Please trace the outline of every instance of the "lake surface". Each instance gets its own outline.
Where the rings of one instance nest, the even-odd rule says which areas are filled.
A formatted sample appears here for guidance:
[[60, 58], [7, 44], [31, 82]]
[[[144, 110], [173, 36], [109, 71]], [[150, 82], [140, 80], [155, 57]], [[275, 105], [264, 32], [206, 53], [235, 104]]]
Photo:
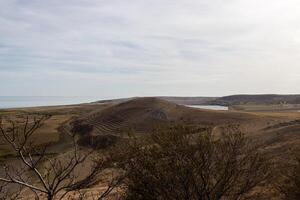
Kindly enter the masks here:
[[186, 105], [184, 106], [190, 107], [203, 109], [216, 110], [228, 110], [228, 107], [224, 106], [214, 105]]
[[98, 97], [71, 97], [51, 96], [0, 96], [0, 108], [12, 108], [29, 107], [44, 106], [65, 105], [76, 104], [83, 103], [87, 103], [99, 100], [101, 99]]

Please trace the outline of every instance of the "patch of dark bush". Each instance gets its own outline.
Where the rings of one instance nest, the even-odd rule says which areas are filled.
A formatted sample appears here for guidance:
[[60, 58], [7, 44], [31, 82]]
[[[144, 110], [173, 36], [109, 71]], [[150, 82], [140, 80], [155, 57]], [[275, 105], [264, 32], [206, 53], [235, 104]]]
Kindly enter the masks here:
[[78, 140], [78, 144], [82, 146], [89, 147], [95, 149], [106, 149], [117, 143], [116, 142], [119, 140], [119, 137], [112, 135], [99, 135], [95, 136], [89, 135], [87, 135], [82, 137]]

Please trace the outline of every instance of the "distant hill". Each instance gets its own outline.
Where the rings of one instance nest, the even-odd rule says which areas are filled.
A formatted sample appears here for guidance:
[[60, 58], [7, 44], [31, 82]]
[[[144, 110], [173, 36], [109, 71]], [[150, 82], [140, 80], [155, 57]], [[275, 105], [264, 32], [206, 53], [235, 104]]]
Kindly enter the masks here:
[[300, 104], [300, 95], [283, 95], [268, 94], [264, 95], [236, 95], [221, 97], [216, 99], [209, 102], [208, 103], [212, 105], [219, 105], [228, 106], [235, 105], [254, 104]]
[[130, 99], [126, 101], [117, 101], [120, 103], [113, 102], [113, 105], [103, 110], [96, 111], [90, 114], [84, 118], [86, 122], [94, 126], [94, 132], [97, 134], [109, 134], [120, 135], [124, 132], [127, 132], [133, 129], [139, 133], [149, 132], [151, 128], [167, 123], [172, 119], [176, 118], [178, 111], [182, 109], [180, 105], [166, 101], [156, 98], [149, 98], [140, 98]]
[[217, 97], [178, 97], [164, 96], [160, 96], [162, 97], [158, 97], [158, 98], [172, 102], [177, 104], [188, 105], [205, 105], [209, 104], [209, 102], [213, 101], [219, 98]]
[[108, 135], [107, 134], [119, 136], [133, 129], [138, 134], [144, 134], [150, 132], [155, 128], [162, 125], [171, 124], [176, 124], [195, 125], [199, 127], [212, 127], [220, 125], [227, 125], [231, 123], [240, 124], [258, 120], [257, 116], [249, 113], [245, 113], [226, 111], [216, 111], [192, 108], [181, 105], [154, 97], [147, 97], [143, 98], [137, 98], [116, 104], [112, 104], [104, 109], [96, 110], [80, 119], [94, 126], [93, 134], [96, 135]]
[[[209, 103], [209, 102], [217, 99], [219, 97], [182, 97], [164, 96], [163, 96], [152, 97], [164, 100], [178, 104], [185, 105], [205, 105]], [[136, 98], [142, 98], [140, 97], [133, 97], [131, 98], [123, 98], [107, 100], [102, 100], [95, 102], [98, 103], [120, 103], [135, 99]]]
[[[248, 105], [275, 104], [300, 104], [300, 95], [286, 95], [266, 94], [261, 95], [235, 95], [220, 97], [180, 97], [164, 96], [152, 97], [156, 98], [174, 103], [182, 105], [220, 105], [224, 106], [241, 105], [250, 104]], [[119, 99], [105, 100], [97, 101], [97, 103], [112, 103], [116, 104], [129, 101], [139, 97], [133, 97], [131, 98], [123, 98]]]

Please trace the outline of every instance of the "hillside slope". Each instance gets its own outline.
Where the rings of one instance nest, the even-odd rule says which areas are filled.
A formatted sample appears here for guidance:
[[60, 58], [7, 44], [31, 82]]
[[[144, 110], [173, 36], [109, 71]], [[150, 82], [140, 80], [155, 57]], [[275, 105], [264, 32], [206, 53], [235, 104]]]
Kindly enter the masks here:
[[217, 97], [176, 97], [166, 96], [162, 96], [157, 98], [178, 104], [187, 105], [205, 105], [209, 104], [209, 102], [213, 101], [219, 98]]
[[[235, 95], [220, 97], [183, 97], [169, 96], [165, 96], [151, 97], [153, 98], [157, 98], [168, 101], [174, 103], [184, 105], [221, 105], [226, 106], [239, 105], [243, 105], [247, 104], [252, 105], [261, 105], [284, 104], [300, 104], [300, 95], [287, 95], [267, 94], [260, 95]], [[120, 99], [105, 100], [97, 101], [97, 103], [115, 103], [113, 104], [123, 103], [137, 98], [124, 98]]]
[[201, 127], [212, 127], [233, 124], [238, 124], [242, 126], [249, 126], [249, 124], [256, 124], [256, 126], [248, 127], [247, 132], [267, 126], [272, 122], [272, 118], [248, 113], [228, 111], [216, 111], [191, 108], [180, 105], [157, 98], [151, 97], [145, 98], [138, 98], [117, 104], [112, 104], [112, 106], [100, 110], [96, 110], [93, 112], [80, 118], [83, 121], [94, 126], [93, 134], [98, 135], [118, 135], [118, 136], [126, 134], [128, 131], [133, 130], [138, 134], [143, 134], [151, 132], [155, 128], [162, 125], [171, 124], [176, 124], [195, 125]]

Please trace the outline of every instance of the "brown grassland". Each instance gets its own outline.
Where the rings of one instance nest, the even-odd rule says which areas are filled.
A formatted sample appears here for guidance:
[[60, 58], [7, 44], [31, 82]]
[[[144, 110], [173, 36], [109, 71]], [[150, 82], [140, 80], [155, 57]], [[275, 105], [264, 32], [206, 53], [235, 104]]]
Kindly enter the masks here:
[[[273, 161], [274, 174], [272, 178], [273, 185], [267, 184], [255, 188], [252, 192], [265, 194], [259, 199], [279, 199], [278, 188], [275, 183], [285, 182], [284, 176], [279, 176], [285, 168], [285, 164], [292, 162], [293, 154], [300, 145], [300, 113], [297, 106], [279, 110], [276, 106], [234, 106], [228, 111], [216, 111], [191, 108], [155, 98], [138, 98], [119, 103], [112, 102], [83, 104], [70, 106], [56, 106], [29, 108], [0, 110], [0, 115], [3, 127], [10, 127], [10, 120], [21, 123], [25, 116], [35, 116], [50, 115], [41, 127], [37, 129], [30, 139], [35, 147], [48, 146], [46, 154], [54, 158], [66, 158], [72, 151], [72, 141], [69, 133], [74, 132], [74, 126], [80, 124], [76, 140], [86, 152], [93, 147], [94, 153], [98, 156], [106, 155], [107, 150], [116, 144], [120, 146], [126, 144], [124, 148], [127, 149], [126, 145], [133, 140], [147, 138], [158, 129], [165, 127], [174, 127], [178, 126], [191, 127], [200, 135], [210, 130], [214, 137], [221, 138], [229, 127], [234, 127], [236, 131], [244, 134], [248, 138], [259, 143], [259, 149]], [[84, 199], [92, 199], [91, 194], [97, 195], [106, 190], [114, 173], [119, 173], [112, 167], [108, 167], [97, 174], [97, 181], [88, 184], [80, 190], [82, 192], [73, 191], [69, 193], [73, 199], [78, 199], [85, 194]], [[2, 136], [0, 142], [0, 165], [18, 163], [18, 156], [6, 142]], [[80, 165], [75, 172], [78, 177], [86, 177], [94, 163], [88, 160], [84, 165]], [[104, 199], [120, 199], [125, 190], [121, 184]], [[28, 199], [34, 198], [29, 189], [24, 189], [20, 192]], [[157, 154], [148, 154], [149, 165], [156, 162]], [[167, 166], [162, 166], [163, 171], [169, 170], [172, 176], [177, 173]], [[167, 181], [168, 174], [160, 174], [159, 181]], [[142, 174], [136, 173], [129, 176], [134, 180]], [[136, 193], [132, 193], [131, 199], [139, 199]], [[129, 189], [136, 190], [136, 185], [131, 184]], [[218, 199], [216, 196], [202, 199]], [[136, 162], [134, 167], [140, 167]], [[0, 176], [6, 172], [0, 171]], [[191, 140], [198, 135], [193, 135]], [[180, 186], [175, 186], [177, 191]], [[153, 144], [147, 144], [150, 148]], [[90, 132], [88, 126], [92, 127]], [[192, 197], [186, 199], [197, 199]], [[134, 153], [125, 151], [129, 154]]]

